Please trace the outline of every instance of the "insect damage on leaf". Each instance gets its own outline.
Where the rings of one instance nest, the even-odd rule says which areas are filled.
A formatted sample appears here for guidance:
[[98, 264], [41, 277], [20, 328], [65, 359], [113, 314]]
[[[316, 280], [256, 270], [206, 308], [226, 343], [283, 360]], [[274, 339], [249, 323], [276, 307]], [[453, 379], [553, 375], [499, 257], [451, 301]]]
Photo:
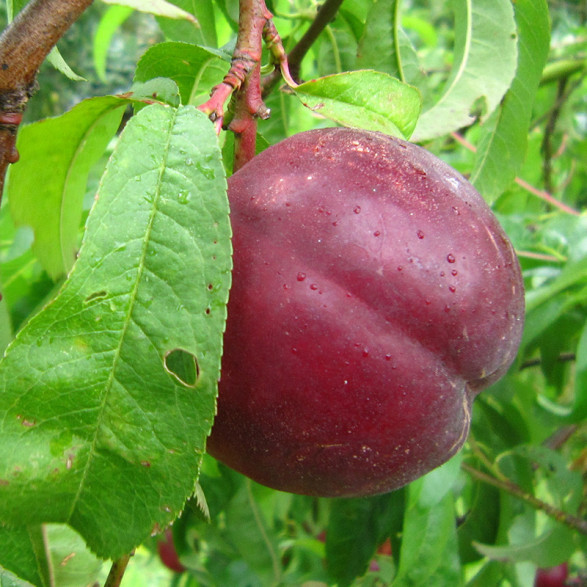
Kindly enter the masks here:
[[164, 369], [182, 384], [188, 387], [195, 387], [198, 381], [200, 372], [197, 357], [188, 351], [181, 349], [173, 349], [165, 354], [164, 361]]

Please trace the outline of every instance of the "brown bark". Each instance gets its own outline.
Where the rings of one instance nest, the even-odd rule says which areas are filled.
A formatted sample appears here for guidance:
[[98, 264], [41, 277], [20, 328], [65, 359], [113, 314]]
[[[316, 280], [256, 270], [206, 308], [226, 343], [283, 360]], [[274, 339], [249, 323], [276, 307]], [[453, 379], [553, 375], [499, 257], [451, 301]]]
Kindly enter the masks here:
[[17, 130], [27, 103], [36, 86], [36, 76], [39, 68], [51, 49], [90, 4], [93, 0], [31, 0], [0, 37], [0, 198], [2, 193], [6, 169], [9, 164], [18, 161], [18, 155], [15, 146]]

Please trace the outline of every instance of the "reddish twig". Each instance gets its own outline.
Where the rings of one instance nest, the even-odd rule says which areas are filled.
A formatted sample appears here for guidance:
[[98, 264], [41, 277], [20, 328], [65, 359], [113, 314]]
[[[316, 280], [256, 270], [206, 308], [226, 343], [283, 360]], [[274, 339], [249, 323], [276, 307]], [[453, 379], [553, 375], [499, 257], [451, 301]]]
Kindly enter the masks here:
[[[557, 207], [561, 210], [567, 213], [578, 216], [581, 214], [576, 210], [559, 201], [546, 191], [540, 190], [534, 187], [524, 180], [516, 176], [515, 181], [519, 186], [553, 206]], [[459, 143], [472, 152], [476, 152], [476, 147], [473, 145], [463, 137], [457, 133], [451, 133], [451, 136]]]
[[7, 165], [18, 161], [18, 154], [15, 147], [17, 130], [27, 103], [36, 88], [36, 77], [39, 67], [56, 43], [92, 2], [92, 0], [31, 0], [0, 37], [0, 198], [2, 192]]
[[[210, 99], [198, 108], [216, 122], [218, 130], [222, 126], [225, 104], [233, 92], [240, 90], [247, 79], [260, 63], [262, 47], [263, 30], [267, 22], [273, 17], [266, 7], [264, 0], [239, 0], [239, 31], [230, 69], [221, 83], [213, 88]], [[259, 115], [259, 111], [265, 115], [266, 109], [262, 104], [259, 92], [259, 101], [253, 102], [252, 98], [248, 100], [248, 108], [251, 116]]]
[[227, 127], [235, 133], [235, 152], [234, 171], [238, 169], [255, 155], [257, 120], [268, 118], [270, 113], [261, 96], [260, 77], [260, 68], [262, 45], [264, 40], [287, 83], [295, 84], [289, 73], [287, 58], [281, 40], [272, 20], [272, 15], [267, 8], [264, 0], [239, 0], [239, 30], [230, 70], [221, 83], [213, 88], [210, 99], [199, 107], [216, 125], [217, 133], [224, 126], [225, 103], [234, 92], [235, 99], [232, 119]]
[[[287, 56], [288, 62], [288, 71], [290, 72], [292, 80], [299, 80], [299, 75], [301, 67], [301, 62], [311, 47], [326, 27], [335, 17], [341, 5], [343, 0], [326, 0], [322, 5], [319, 10], [307, 31], [293, 48]], [[280, 72], [277, 70], [263, 79], [262, 86], [262, 93], [264, 97], [272, 90], [279, 80]], [[284, 77], [290, 86], [288, 80]]]

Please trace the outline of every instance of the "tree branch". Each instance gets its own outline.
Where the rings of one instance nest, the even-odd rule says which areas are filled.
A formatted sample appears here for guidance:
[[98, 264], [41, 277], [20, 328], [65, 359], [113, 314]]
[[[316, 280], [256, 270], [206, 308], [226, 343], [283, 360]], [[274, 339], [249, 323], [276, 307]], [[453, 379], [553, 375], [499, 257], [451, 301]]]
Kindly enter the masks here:
[[573, 515], [558, 509], [528, 493], [509, 479], [498, 479], [479, 470], [466, 463], [462, 463], [461, 468], [472, 476], [481, 481], [491, 485], [512, 495], [524, 501], [536, 509], [541, 511], [558, 522], [562, 523], [575, 530], [583, 534], [587, 535], [587, 522]]
[[36, 76], [39, 68], [48, 54], [62, 36], [92, 2], [92, 0], [31, 0], [0, 37], [0, 199], [2, 193], [7, 165], [18, 161], [18, 154], [15, 147], [16, 135], [26, 104], [36, 88]]
[[[344, 0], [326, 0], [319, 10], [315, 18], [306, 32], [294, 47], [287, 57], [289, 66], [289, 71], [292, 77], [295, 81], [299, 81], [299, 75], [301, 67], [301, 62], [313, 44], [326, 27], [335, 17], [343, 1]], [[262, 95], [266, 96], [278, 82], [280, 77], [280, 72], [277, 70], [263, 79], [262, 86]]]
[[134, 553], [126, 555], [117, 560], [113, 562], [108, 576], [104, 585], [104, 587], [119, 587], [123, 578], [128, 564], [130, 560]]

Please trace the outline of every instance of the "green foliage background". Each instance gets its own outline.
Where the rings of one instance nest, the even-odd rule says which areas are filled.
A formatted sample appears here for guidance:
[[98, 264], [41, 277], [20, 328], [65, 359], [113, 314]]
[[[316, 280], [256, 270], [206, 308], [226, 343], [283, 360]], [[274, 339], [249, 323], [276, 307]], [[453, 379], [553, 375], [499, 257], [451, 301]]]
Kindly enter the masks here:
[[[257, 585], [532, 586], [535, 568], [569, 562], [573, 579], [587, 582], [585, 515], [587, 383], [587, 80], [587, 11], [582, 1], [510, 0], [346, 0], [303, 60], [298, 92], [277, 87], [266, 99], [273, 116], [259, 123], [259, 148], [304, 130], [336, 124], [358, 125], [412, 138], [467, 175], [492, 206], [518, 251], [527, 291], [526, 329], [518, 358], [508, 375], [476, 399], [470, 440], [460, 455], [427, 476], [394, 493], [369, 499], [323, 500], [285, 494], [259, 486], [201, 454], [211, 424], [230, 267], [230, 240], [221, 153], [230, 173], [230, 136], [223, 132], [218, 146], [207, 120], [195, 110], [227, 71], [237, 29], [238, 3], [233, 0], [177, 0], [173, 3], [198, 17], [199, 25], [134, 11], [127, 6], [94, 3], [58, 45], [69, 67], [87, 81], [73, 81], [46, 63], [19, 135], [20, 163], [11, 170], [0, 217], [0, 345], [4, 348], [13, 340], [0, 367], [0, 584], [78, 586], [104, 579], [110, 565], [95, 557], [116, 558], [138, 546], [122, 585], [248, 586]], [[316, 15], [318, 5], [308, 0], [267, 2], [287, 50], [292, 49]], [[178, 516], [172, 534], [186, 573], [172, 577], [156, 557], [157, 532]], [[145, 107], [144, 99], [155, 92], [162, 103]]]

